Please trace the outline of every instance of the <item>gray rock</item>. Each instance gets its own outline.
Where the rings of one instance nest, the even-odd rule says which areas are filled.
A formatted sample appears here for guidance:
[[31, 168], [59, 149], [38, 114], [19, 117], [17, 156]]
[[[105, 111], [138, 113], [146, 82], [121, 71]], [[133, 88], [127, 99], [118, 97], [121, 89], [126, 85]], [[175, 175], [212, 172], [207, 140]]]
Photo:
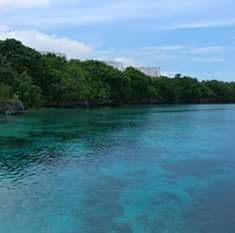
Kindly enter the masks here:
[[6, 114], [9, 115], [13, 115], [22, 113], [23, 109], [24, 111], [24, 106], [22, 102], [18, 100], [6, 100], [0, 99], [0, 113]]

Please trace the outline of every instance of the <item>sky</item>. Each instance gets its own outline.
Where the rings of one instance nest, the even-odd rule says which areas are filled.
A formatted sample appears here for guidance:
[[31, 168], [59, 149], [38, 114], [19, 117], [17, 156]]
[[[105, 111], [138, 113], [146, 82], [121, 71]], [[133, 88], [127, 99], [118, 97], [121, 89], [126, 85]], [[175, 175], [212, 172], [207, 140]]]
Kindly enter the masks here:
[[0, 39], [13, 38], [20, 40], [26, 45], [41, 51], [47, 51], [63, 53], [69, 58], [109, 60], [121, 62], [127, 65], [161, 67], [162, 73], [172, 75], [178, 73], [204, 79], [216, 79], [228, 81], [235, 81], [235, 0], [229, 0], [67, 0], [0, 0]]

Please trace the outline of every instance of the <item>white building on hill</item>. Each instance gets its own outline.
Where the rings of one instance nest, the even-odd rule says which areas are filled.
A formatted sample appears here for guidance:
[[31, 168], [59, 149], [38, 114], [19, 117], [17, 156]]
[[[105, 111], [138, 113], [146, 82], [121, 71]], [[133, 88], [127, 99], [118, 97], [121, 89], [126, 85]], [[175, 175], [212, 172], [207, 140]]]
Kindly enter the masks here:
[[112, 61], [105, 61], [103, 62], [110, 66], [112, 66], [112, 67], [117, 69], [121, 71], [124, 71], [126, 67], [124, 66], [125, 65], [120, 62]]
[[136, 68], [145, 74], [153, 77], [159, 77], [161, 76], [160, 67], [138, 67]]
[[[160, 67], [133, 67], [136, 69], [147, 75], [151, 76], [152, 77], [159, 77], [161, 76]], [[104, 61], [104, 63], [106, 63], [108, 65], [121, 71], [123, 71], [128, 67], [123, 64], [124, 63], [113, 61]]]

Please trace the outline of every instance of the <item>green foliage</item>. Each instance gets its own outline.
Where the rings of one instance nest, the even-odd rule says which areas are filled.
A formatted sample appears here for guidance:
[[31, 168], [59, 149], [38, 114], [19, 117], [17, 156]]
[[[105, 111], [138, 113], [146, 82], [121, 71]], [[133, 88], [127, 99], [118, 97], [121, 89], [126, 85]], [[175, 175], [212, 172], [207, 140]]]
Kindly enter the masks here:
[[18, 98], [23, 102], [26, 108], [39, 107], [40, 107], [41, 103], [41, 88], [33, 84], [32, 78], [26, 75], [26, 73], [24, 73], [20, 75], [20, 80], [18, 88], [17, 93]]
[[61, 97], [64, 102], [74, 102], [89, 98], [90, 89], [89, 88], [85, 75], [84, 71], [82, 69], [79, 61], [71, 61], [66, 64], [65, 68], [64, 75], [62, 78], [61, 84], [62, 90], [62, 97]]
[[0, 99], [5, 99], [7, 100], [12, 98], [12, 91], [11, 87], [8, 86], [2, 83], [0, 83]]
[[42, 57], [41, 54], [36, 51], [35, 50], [25, 46], [20, 42], [13, 39], [7, 39], [7, 40], [0, 42], [0, 54], [5, 57], [6, 60], [10, 62], [12, 68], [15, 72], [20, 73], [27, 72], [29, 76], [33, 77], [35, 80], [35, 82], [37, 82], [41, 75], [42, 71], [42, 60], [41, 62]]
[[124, 77], [128, 80], [129, 86], [128, 84], [129, 90], [129, 98], [132, 103], [151, 103], [151, 100], [155, 97], [154, 95], [154, 91], [152, 79], [148, 76], [144, 74], [136, 69], [131, 67], [128, 67], [124, 72]]
[[110, 86], [108, 82], [108, 80], [110, 76], [110, 67], [106, 66], [104, 63], [96, 61], [86, 61], [81, 63], [81, 68], [84, 70], [86, 78], [86, 84], [88, 87], [88, 93], [87, 100], [92, 104], [102, 104], [105, 102], [110, 102], [111, 95], [110, 90]]
[[188, 103], [235, 103], [235, 83], [222, 82], [217, 80], [199, 82], [197, 79], [183, 76], [179, 73], [173, 78], [164, 77], [156, 78], [151, 77], [144, 74], [131, 66], [122, 72], [109, 66], [102, 62], [91, 60], [82, 62], [78, 60], [68, 60], [64, 57], [49, 53], [43, 55], [33, 49], [26, 47], [21, 42], [11, 39], [0, 41], [0, 98], [5, 99], [18, 99], [22, 101], [27, 108], [46, 106], [93, 106], [110, 105], [133, 104], [142, 104], [165, 103], [169, 104]]

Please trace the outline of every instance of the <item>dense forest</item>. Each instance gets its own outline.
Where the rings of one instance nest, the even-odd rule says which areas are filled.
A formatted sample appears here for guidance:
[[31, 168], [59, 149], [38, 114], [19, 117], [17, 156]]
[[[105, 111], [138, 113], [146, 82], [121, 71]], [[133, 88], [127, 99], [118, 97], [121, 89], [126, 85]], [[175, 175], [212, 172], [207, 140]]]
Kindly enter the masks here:
[[133, 67], [129, 67], [122, 72], [109, 66], [102, 62], [91, 60], [86, 61], [74, 60], [68, 60], [64, 57], [58, 56], [52, 53], [42, 54], [30, 48], [25, 46], [20, 42], [13, 39], [8, 39], [4, 41], [0, 41], [0, 100], [19, 100], [28, 108], [38, 107], [42, 106], [47, 107], [64, 107], [120, 105], [129, 104], [168, 104], [191, 103], [235, 103], [235, 82], [209, 81], [199, 81], [194, 78], [177, 75], [173, 78], [163, 77], [155, 78], [145, 75]]

